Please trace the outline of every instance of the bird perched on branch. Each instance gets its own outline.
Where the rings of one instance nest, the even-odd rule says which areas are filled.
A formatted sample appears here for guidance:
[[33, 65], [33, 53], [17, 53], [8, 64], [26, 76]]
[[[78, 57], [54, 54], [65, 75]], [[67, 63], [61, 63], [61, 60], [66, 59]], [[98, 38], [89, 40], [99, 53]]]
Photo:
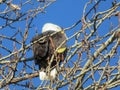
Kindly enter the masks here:
[[66, 58], [67, 49], [65, 41], [67, 39], [66, 35], [62, 29], [62, 28], [57, 25], [51, 23], [47, 23], [43, 26], [42, 30], [42, 34], [39, 34], [34, 37], [33, 37], [32, 41], [33, 43], [32, 48], [34, 56], [35, 62], [35, 64], [39, 65], [40, 72], [39, 73], [40, 80], [49, 80], [53, 79], [52, 80], [56, 78], [57, 72], [57, 66], [60, 66], [60, 64], [63, 60], [64, 62], [65, 56]]

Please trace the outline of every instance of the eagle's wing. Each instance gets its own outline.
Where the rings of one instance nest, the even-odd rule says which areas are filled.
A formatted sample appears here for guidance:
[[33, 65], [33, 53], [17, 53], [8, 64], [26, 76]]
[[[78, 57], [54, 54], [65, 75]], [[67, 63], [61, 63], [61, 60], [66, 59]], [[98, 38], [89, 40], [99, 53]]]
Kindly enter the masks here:
[[[65, 41], [67, 38], [65, 34], [66, 33], [59, 32], [55, 34], [51, 37], [52, 39], [54, 44], [55, 50], [57, 49], [56, 53], [57, 55], [57, 59], [54, 60], [58, 62], [58, 63], [62, 62], [65, 58], [67, 53], [67, 47]], [[50, 42], [50, 44], [51, 44], [51, 43]]]
[[[47, 58], [46, 56], [48, 52], [48, 47], [49, 49], [48, 43], [49, 43], [47, 38], [43, 38], [44, 35], [42, 34], [38, 34], [40, 35], [35, 35], [37, 36], [33, 37], [32, 42], [34, 43], [32, 47], [33, 52], [35, 60], [35, 64], [38, 64], [43, 63], [41, 62]], [[33, 42], [38, 41], [35, 43]], [[41, 39], [42, 38], [44, 39]]]

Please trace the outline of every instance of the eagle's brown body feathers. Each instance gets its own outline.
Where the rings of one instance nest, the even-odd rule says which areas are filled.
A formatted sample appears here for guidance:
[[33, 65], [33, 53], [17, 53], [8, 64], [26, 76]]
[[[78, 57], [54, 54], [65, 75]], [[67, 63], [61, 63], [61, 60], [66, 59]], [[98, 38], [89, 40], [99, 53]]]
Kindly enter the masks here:
[[[54, 58], [53, 62], [51, 63], [51, 67], [55, 66], [57, 64], [57, 62], [60, 64], [60, 62], [64, 60], [65, 57], [66, 57], [67, 48], [65, 51], [61, 53], [57, 53], [58, 52], [54, 53], [55, 51], [59, 46], [65, 39], [66, 37], [64, 33], [59, 32], [51, 36], [50, 36], [50, 34], [53, 34], [55, 31], [48, 31], [43, 33], [35, 36], [35, 37], [33, 37], [32, 42], [37, 41], [38, 40], [39, 41], [33, 44], [32, 49], [33, 50], [34, 58], [35, 59], [35, 64], [39, 65], [39, 68], [43, 68], [46, 69], [50, 62], [52, 55], [55, 55]], [[63, 45], [61, 45], [61, 49], [62, 47], [66, 47], [66, 44], [65, 43]], [[39, 40], [40, 38], [43, 38], [42, 40]], [[43, 38], [44, 36], [45, 38]]]

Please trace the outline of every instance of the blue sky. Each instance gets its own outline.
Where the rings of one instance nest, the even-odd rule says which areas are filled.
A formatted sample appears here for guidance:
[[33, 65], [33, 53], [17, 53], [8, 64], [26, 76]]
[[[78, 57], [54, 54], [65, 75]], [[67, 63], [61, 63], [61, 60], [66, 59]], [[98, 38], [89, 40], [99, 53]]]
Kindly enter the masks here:
[[[35, 34], [35, 29], [37, 29], [39, 34], [40, 32], [41, 34], [41, 29], [43, 25], [44, 24], [48, 22], [54, 23], [64, 28], [68, 27], [72, 25], [82, 18], [84, 6], [86, 2], [86, 1], [90, 1], [88, 0], [58, 0], [45, 9], [45, 13], [41, 13], [36, 16], [33, 22], [33, 29], [32, 27], [29, 31], [29, 35], [27, 40], [27, 44], [29, 43], [32, 38], [36, 33]], [[110, 28], [110, 20], [113, 24], [113, 28], [114, 27], [118, 25], [118, 22], [117, 17], [114, 17], [109, 20], [106, 20], [103, 24], [105, 25], [101, 25], [99, 28], [99, 33], [100, 35], [104, 34], [108, 32]], [[13, 30], [10, 30], [10, 28], [5, 28], [4, 30], [0, 31], [0, 35], [1, 34], [9, 36], [12, 36], [15, 31], [19, 28], [17, 27], [21, 28], [22, 32], [24, 32], [25, 26], [25, 22], [19, 23], [19, 22], [12, 25], [18, 28], [15, 29]], [[97, 12], [100, 11], [100, 12], [109, 9], [111, 7], [111, 3], [110, 0], [107, 0], [104, 2], [102, 2], [98, 8]], [[80, 30], [81, 26], [81, 23], [71, 30], [66, 31], [66, 33], [68, 37], [72, 35], [79, 30]], [[35, 5], [36, 4], [30, 5], [24, 6], [22, 8], [23, 13], [24, 12], [29, 9], [34, 7]], [[4, 41], [3, 43], [4, 45], [12, 50], [14, 49], [10, 46], [14, 44], [12, 42], [8, 42]], [[33, 80], [36, 86], [39, 85], [40, 81], [39, 78], [36, 78]], [[68, 46], [74, 44], [74, 39], [72, 39], [72, 40], [68, 42]], [[3, 51], [0, 47], [0, 52], [2, 52], [4, 57], [6, 55], [9, 53], [4, 53], [4, 50]], [[95, 3], [92, 3], [86, 10], [88, 11]], [[32, 55], [32, 54], [31, 50], [27, 56], [27, 57], [31, 57]], [[18, 40], [22, 40], [22, 39], [18, 34], [17, 38]], [[120, 87], [115, 87], [117, 88], [111, 89], [112, 90], [118, 90]], [[61, 89], [59, 90], [63, 90], [67, 88], [68, 87], [65, 87]], [[20, 69], [22, 69], [20, 65], [17, 67]], [[2, 20], [1, 22], [0, 20], [0, 25], [3, 24]], [[14, 3], [19, 4], [18, 2], [14, 1]], [[89, 18], [93, 17], [91, 16], [93, 15], [89, 15]], [[21, 46], [18, 45], [18, 50]], [[3, 8], [1, 4], [0, 8]], [[76, 57], [72, 58], [75, 59], [76, 59]], [[118, 2], [120, 1], [118, 0], [117, 0]], [[30, 63], [31, 64], [29, 61], [28, 64]], [[13, 88], [12, 86], [11, 89]], [[103, 31], [104, 29], [104, 33]], [[19, 90], [21, 90], [20, 88]], [[112, 1], [114, 0], [111, 0]], [[101, 29], [103, 30], [100, 30]]]

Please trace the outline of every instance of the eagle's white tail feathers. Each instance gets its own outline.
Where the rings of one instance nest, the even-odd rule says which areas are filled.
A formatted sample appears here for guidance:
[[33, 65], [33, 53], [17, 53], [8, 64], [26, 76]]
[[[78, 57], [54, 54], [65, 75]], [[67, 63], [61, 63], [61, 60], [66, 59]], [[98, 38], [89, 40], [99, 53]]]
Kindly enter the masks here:
[[55, 67], [54, 69], [51, 70], [50, 75], [49, 77], [48, 74], [46, 72], [42, 71], [39, 72], [39, 76], [40, 80], [54, 80], [55, 79], [57, 75], [57, 71]]
[[48, 75], [47, 77], [46, 72], [42, 71], [41, 72], [40, 70], [39, 75], [40, 80], [48, 80]]

